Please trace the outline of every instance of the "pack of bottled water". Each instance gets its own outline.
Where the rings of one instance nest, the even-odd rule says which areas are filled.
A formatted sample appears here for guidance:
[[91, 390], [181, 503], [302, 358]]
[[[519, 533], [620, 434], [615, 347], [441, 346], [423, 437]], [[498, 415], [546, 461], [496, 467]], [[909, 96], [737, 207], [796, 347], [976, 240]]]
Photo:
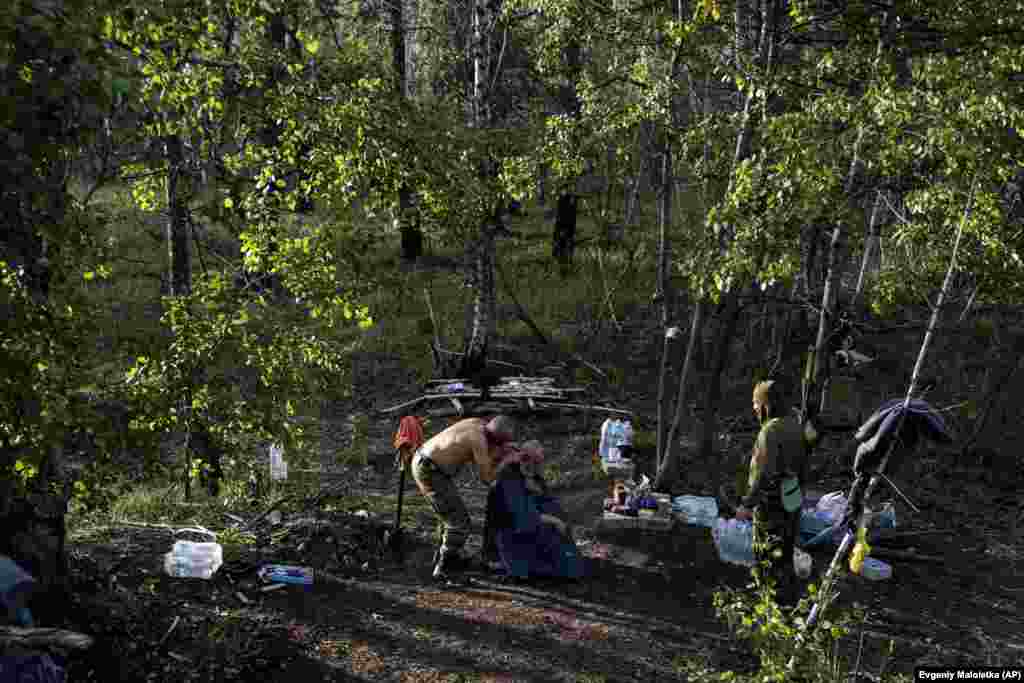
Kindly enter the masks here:
[[288, 467], [287, 462], [283, 458], [283, 447], [278, 444], [274, 444], [269, 447], [270, 469], [270, 476], [272, 481], [279, 481], [286, 480], [288, 475]]
[[632, 446], [633, 442], [633, 428], [630, 420], [623, 420], [616, 418], [608, 418], [602, 425], [599, 449], [599, 455], [602, 461], [609, 463], [619, 462], [623, 460], [620, 449], [624, 445]]
[[713, 497], [704, 497], [688, 495], [681, 495], [672, 499], [672, 510], [678, 515], [684, 518], [687, 524], [698, 526], [712, 527], [718, 517], [719, 511], [717, 500]]
[[215, 541], [217, 535], [205, 529], [199, 528], [187, 528], [174, 531], [175, 535], [187, 532], [207, 536], [214, 540], [207, 542], [195, 542], [180, 540], [175, 542], [170, 552], [165, 555], [164, 566], [165, 572], [170, 576], [182, 578], [191, 578], [210, 579], [223, 563], [223, 553], [222, 546]]
[[752, 524], [748, 521], [733, 519], [716, 518], [712, 528], [712, 536], [721, 560], [728, 563], [749, 567], [755, 564], [752, 539]]

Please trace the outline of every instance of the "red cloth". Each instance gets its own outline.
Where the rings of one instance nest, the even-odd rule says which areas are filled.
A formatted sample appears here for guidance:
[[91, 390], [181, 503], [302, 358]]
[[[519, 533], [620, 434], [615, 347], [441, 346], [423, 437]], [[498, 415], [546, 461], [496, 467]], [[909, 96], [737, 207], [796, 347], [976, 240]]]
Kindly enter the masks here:
[[421, 421], [416, 416], [406, 416], [401, 419], [399, 427], [394, 438], [394, 447], [397, 449], [407, 446], [413, 450], [418, 449], [424, 442], [424, 434]]

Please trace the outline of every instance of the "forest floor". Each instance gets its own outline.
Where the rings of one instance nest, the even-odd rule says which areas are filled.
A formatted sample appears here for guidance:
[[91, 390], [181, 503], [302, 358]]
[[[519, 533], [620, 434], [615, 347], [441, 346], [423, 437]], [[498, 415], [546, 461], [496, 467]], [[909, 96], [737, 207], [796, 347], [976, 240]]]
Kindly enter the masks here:
[[[687, 665], [741, 672], [757, 667], [749, 645], [732, 637], [712, 606], [716, 590], [747, 585], [749, 572], [720, 562], [707, 528], [684, 526], [669, 534], [594, 534], [606, 484], [594, 475], [590, 457], [601, 416], [538, 416], [525, 422], [526, 437], [541, 439], [548, 453], [548, 469], [592, 572], [581, 582], [506, 585], [485, 574], [474, 574], [470, 583], [442, 589], [429, 579], [436, 538], [435, 518], [410, 482], [405, 497], [406, 554], [402, 563], [382, 545], [381, 531], [392, 523], [397, 479], [388, 455], [395, 418], [373, 420], [369, 450], [382, 456], [364, 467], [338, 468], [324, 477], [346, 482], [348, 493], [315, 510], [291, 510], [276, 524], [253, 525], [253, 535], [226, 552], [225, 566], [210, 581], [170, 578], [162, 572], [162, 558], [172, 544], [166, 529], [115, 523], [76, 530], [69, 543], [76, 602], [68, 612], [68, 626], [98, 635], [99, 643], [89, 658], [71, 663], [71, 680], [124, 681], [587, 681], [684, 680]], [[1007, 539], [1007, 516], [1016, 514], [1016, 497], [972, 468], [955, 467], [941, 455], [928, 453], [905, 465], [894, 478], [921, 511], [913, 511], [889, 489], [879, 498], [894, 501], [900, 527], [931, 532], [912, 543], [912, 552], [933, 558], [927, 562], [892, 560], [892, 580], [872, 582], [850, 575], [841, 580], [839, 607], [863, 606], [868, 620], [841, 642], [841, 655], [852, 661], [861, 651], [861, 670], [911, 674], [915, 666], [1024, 663], [1024, 565], [1021, 542]], [[653, 412], [654, 339], [621, 360], [627, 382], [616, 400], [648, 418]], [[848, 435], [825, 442], [815, 459], [813, 489], [824, 492], [849, 488]], [[743, 457], [753, 437], [745, 387], [723, 412], [723, 458]], [[255, 571], [264, 561], [315, 567], [316, 583], [264, 592]], [[684, 459], [684, 475], [674, 491], [715, 495], [717, 470]], [[415, 387], [379, 374], [373, 402], [377, 409], [415, 396]], [[459, 481], [478, 531], [482, 523], [485, 489], [469, 471]], [[814, 553], [816, 579], [832, 556], [826, 551]], [[252, 521], [264, 508], [228, 511]], [[479, 533], [470, 542], [469, 551], [479, 551]]]
[[[537, 415], [524, 423], [525, 438], [539, 438], [548, 453], [546, 470], [593, 571], [580, 583], [509, 585], [477, 573], [468, 584], [442, 590], [429, 579], [437, 526], [429, 507], [408, 481], [403, 519], [407, 537], [404, 563], [382, 547], [381, 532], [393, 522], [397, 479], [390, 446], [398, 415], [379, 416], [375, 411], [416, 397], [429, 366], [428, 343], [438, 327], [455, 346], [469, 301], [459, 273], [441, 268], [404, 270], [382, 261], [378, 270], [396, 275], [380, 287], [368, 349], [353, 355], [353, 397], [319, 417], [328, 437], [321, 448], [322, 481], [307, 482], [312, 492], [341, 483], [347, 489], [312, 510], [285, 504], [282, 520], [251, 525], [251, 535], [234, 529], [227, 512], [251, 524], [267, 507], [166, 501], [176, 529], [201, 523], [219, 532], [226, 562], [210, 581], [167, 577], [161, 563], [173, 540], [160, 517], [100, 518], [70, 527], [68, 550], [74, 597], [64, 625], [98, 637], [89, 656], [69, 663], [71, 681], [586, 681], [685, 680], [685, 669], [748, 672], [758, 666], [750, 645], [733, 637], [712, 603], [717, 590], [747, 586], [749, 572], [720, 561], [707, 528], [683, 526], [668, 534], [597, 534], [595, 528], [607, 485], [591, 464], [603, 414]], [[911, 673], [919, 665], [1021, 664], [1024, 660], [1024, 549], [1012, 519], [1020, 514], [1023, 461], [1013, 445], [1022, 423], [1017, 405], [984, 388], [998, 385], [1007, 397], [1019, 390], [989, 380], [1016, 369], [1024, 320], [1014, 330], [997, 319], [983, 334], [945, 329], [937, 337], [925, 369], [940, 381], [928, 399], [961, 428], [992, 407], [986, 446], [1008, 444], [981, 469], [947, 455], [926, 450], [891, 474], [919, 511], [884, 486], [877, 498], [894, 501], [900, 528], [925, 532], [906, 548], [929, 561], [892, 560], [893, 578], [878, 583], [847, 575], [841, 581], [838, 607], [863, 606], [868, 619], [840, 642], [839, 656], [869, 672]], [[532, 374], [558, 373], [558, 383], [589, 386], [581, 401], [628, 408], [651, 450], [663, 333], [658, 311], [641, 302], [654, 276], [638, 253], [653, 246], [639, 242], [632, 251], [580, 248], [578, 271], [569, 283], [547, 273], [550, 226], [540, 221], [508, 253], [502, 292], [521, 282], [518, 297], [561, 351], [540, 344], [506, 304], [500, 305], [495, 356], [528, 365]], [[685, 450], [676, 494], [716, 495], [748, 455], [756, 431], [749, 405], [751, 382], [771, 363], [764, 305], [737, 339], [736, 360], [724, 378], [715, 463], [698, 462]], [[857, 383], [836, 379], [831, 395], [849, 423], [861, 420], [886, 399], [903, 393], [923, 332], [920, 316], [914, 321], [880, 320], [898, 333], [873, 339], [877, 360]], [[815, 453], [810, 488], [823, 493], [850, 487], [851, 433], [828, 436]], [[315, 584], [264, 591], [255, 571], [265, 562], [314, 567]], [[482, 521], [486, 489], [467, 471], [459, 482], [478, 531]], [[341, 451], [354, 451], [354, 415], [365, 421], [367, 465], [339, 465]], [[154, 300], [155, 292], [113, 289], [106, 294], [119, 306]], [[568, 350], [605, 369], [603, 378], [566, 362]], [[438, 322], [426, 318], [419, 297], [429, 288]], [[815, 581], [832, 556], [826, 551], [813, 553]], [[688, 405], [683, 428], [687, 439], [696, 432], [695, 411]], [[437, 433], [448, 421], [429, 419], [427, 434]], [[154, 314], [141, 309], [128, 316], [136, 324]], [[470, 540], [469, 552], [479, 552], [479, 533]], [[507, 356], [506, 348], [527, 349], [534, 352]]]

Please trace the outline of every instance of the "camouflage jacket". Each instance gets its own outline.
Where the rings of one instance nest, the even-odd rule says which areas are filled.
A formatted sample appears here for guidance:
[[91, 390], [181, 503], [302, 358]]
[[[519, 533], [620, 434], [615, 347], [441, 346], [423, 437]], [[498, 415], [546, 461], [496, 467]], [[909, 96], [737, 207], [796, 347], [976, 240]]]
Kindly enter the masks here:
[[808, 450], [801, 423], [794, 416], [769, 419], [762, 427], [755, 443], [750, 463], [748, 494], [741, 501], [747, 508], [762, 507], [765, 511], [782, 512], [780, 485], [783, 479], [794, 475], [803, 487], [807, 482]]

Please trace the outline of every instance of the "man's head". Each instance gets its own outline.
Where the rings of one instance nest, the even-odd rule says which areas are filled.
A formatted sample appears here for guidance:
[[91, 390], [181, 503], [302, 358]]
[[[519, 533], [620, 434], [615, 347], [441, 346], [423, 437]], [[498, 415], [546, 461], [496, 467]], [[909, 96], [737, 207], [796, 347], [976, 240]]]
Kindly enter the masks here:
[[522, 444], [520, 449], [523, 454], [523, 462], [533, 465], [541, 465], [544, 461], [545, 456], [543, 448], [539, 442], [535, 440], [531, 440]]
[[484, 431], [489, 444], [501, 446], [516, 441], [517, 426], [514, 419], [508, 416], [502, 415], [498, 415], [485, 424]]
[[762, 423], [781, 414], [785, 400], [781, 383], [777, 380], [765, 380], [754, 386], [752, 401], [753, 412]]

